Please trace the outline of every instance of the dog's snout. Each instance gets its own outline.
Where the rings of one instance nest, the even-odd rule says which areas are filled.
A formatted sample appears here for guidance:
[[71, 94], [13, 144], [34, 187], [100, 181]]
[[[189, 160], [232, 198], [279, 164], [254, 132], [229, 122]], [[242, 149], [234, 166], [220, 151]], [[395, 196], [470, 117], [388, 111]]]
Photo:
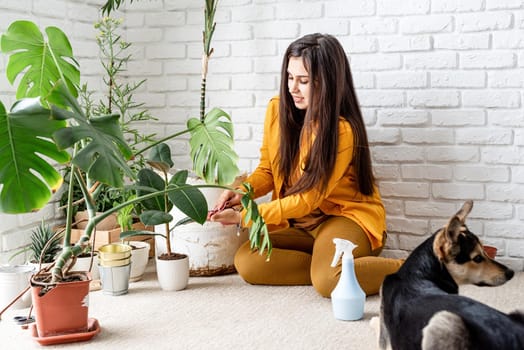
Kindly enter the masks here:
[[505, 272], [505, 276], [507, 280], [510, 280], [514, 275], [514, 271], [511, 269], [507, 269]]

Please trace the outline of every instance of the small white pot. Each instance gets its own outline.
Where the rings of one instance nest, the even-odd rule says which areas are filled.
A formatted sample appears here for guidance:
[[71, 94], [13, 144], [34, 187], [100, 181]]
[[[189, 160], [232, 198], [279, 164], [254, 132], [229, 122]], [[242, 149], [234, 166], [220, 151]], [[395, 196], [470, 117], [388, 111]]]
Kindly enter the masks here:
[[184, 289], [187, 287], [189, 279], [189, 259], [187, 255], [183, 259], [173, 260], [160, 260], [157, 255], [156, 260], [156, 264], [157, 276], [162, 290], [169, 291], [176, 291]]
[[[0, 310], [7, 306], [15, 297], [27, 287], [29, 286], [29, 280], [34, 271], [34, 267], [29, 265], [19, 265], [15, 266], [4, 266], [0, 267]], [[11, 308], [16, 309], [25, 308], [31, 306], [31, 298], [29, 293], [25, 293], [24, 296], [11, 306]]]
[[146, 242], [142, 241], [130, 241], [129, 243], [133, 248], [131, 252], [131, 263], [130, 282], [139, 281], [142, 277], [145, 271], [148, 262], [149, 256], [150, 244]]

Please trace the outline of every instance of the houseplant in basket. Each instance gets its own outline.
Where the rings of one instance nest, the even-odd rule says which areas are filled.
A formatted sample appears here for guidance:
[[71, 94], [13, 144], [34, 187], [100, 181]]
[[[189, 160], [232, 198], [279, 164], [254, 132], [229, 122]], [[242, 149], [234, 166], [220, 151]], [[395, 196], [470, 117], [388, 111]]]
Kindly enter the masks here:
[[[210, 276], [235, 272], [234, 257], [236, 251], [248, 238], [247, 230], [231, 225], [222, 225], [221, 223], [208, 221], [203, 224], [189, 221], [182, 225], [172, 225], [172, 231], [168, 233], [172, 237], [173, 245], [172, 249], [189, 255], [190, 276]], [[191, 119], [190, 123], [198, 124], [218, 111], [223, 112], [218, 109], [211, 109], [206, 114], [206, 90], [208, 79], [208, 66], [214, 50], [211, 45], [216, 25], [214, 21], [218, 1], [212, 0], [206, 0], [205, 5], [204, 16], [203, 43], [199, 113], [199, 117]], [[223, 190], [216, 187], [202, 189], [210, 210], [213, 208]], [[205, 183], [210, 184], [216, 183], [216, 178], [208, 176], [202, 176], [198, 168], [194, 170], [199, 176], [190, 176], [188, 182], [195, 184]], [[171, 211], [176, 223], [186, 216], [175, 206]], [[157, 248], [160, 252], [166, 251], [165, 240], [156, 238]], [[234, 188], [241, 183], [240, 176], [232, 183], [226, 183]], [[160, 232], [166, 233], [165, 225], [161, 225], [154, 228]], [[238, 175], [238, 170], [233, 162], [232, 167], [232, 175]], [[198, 147], [192, 147], [192, 150], [198, 150]]]

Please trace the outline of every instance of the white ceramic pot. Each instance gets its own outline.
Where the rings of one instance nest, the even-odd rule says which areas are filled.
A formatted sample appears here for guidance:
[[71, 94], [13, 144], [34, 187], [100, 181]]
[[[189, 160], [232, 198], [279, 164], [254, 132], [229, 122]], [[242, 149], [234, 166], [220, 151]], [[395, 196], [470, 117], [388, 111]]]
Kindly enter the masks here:
[[72, 272], [75, 271], [89, 271], [91, 272], [91, 277], [93, 281], [101, 279], [100, 278], [98, 266], [98, 258], [96, 254], [93, 258], [93, 263], [90, 270], [89, 269], [91, 262], [91, 256], [87, 256], [77, 257], [77, 259], [70, 271]]
[[[34, 271], [34, 267], [29, 265], [18, 265], [14, 266], [4, 266], [0, 267], [0, 310], [7, 306], [9, 303], [27, 287], [29, 286], [29, 280]], [[10, 307], [14, 309], [26, 308], [31, 305], [31, 298], [30, 293], [24, 293], [26, 294]]]
[[133, 248], [131, 252], [131, 263], [130, 282], [139, 281], [142, 277], [145, 271], [148, 262], [149, 256], [150, 244], [146, 242], [142, 241], [130, 241], [129, 243]]
[[156, 267], [158, 280], [162, 290], [169, 291], [176, 291], [184, 289], [187, 287], [189, 279], [189, 259], [186, 255], [183, 259], [173, 260], [160, 260], [157, 255], [156, 260]]

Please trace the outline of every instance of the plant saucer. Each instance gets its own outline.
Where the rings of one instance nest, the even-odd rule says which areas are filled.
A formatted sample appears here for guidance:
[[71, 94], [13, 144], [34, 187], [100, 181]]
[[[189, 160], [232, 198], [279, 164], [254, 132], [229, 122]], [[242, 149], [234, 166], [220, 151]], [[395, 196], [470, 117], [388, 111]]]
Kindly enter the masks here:
[[93, 337], [100, 332], [101, 329], [97, 319], [93, 318], [88, 318], [88, 330], [85, 332], [73, 333], [57, 335], [53, 336], [41, 337], [38, 334], [37, 328], [35, 323], [30, 324], [29, 327], [33, 339], [37, 341], [41, 345], [52, 345], [57, 344], [77, 342], [90, 340]]

